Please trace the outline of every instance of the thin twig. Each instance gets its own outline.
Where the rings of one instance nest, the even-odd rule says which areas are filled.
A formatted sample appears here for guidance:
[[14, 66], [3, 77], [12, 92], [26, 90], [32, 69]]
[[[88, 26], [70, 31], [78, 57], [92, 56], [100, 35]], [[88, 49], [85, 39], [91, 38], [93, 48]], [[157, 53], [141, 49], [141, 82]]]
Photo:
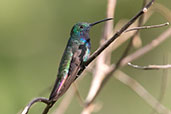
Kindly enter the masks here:
[[37, 102], [42, 102], [48, 105], [49, 104], [49, 100], [47, 98], [39, 97], [40, 98], [36, 98], [31, 101], [24, 109], [22, 112], [22, 114], [27, 114], [32, 105]]
[[163, 69], [167, 69], [171, 68], [171, 65], [170, 64], [166, 65], [155, 65], [141, 66], [130, 63], [128, 63], [128, 65], [134, 68], [142, 70], [156, 70]]
[[169, 22], [167, 22], [162, 24], [156, 25], [144, 26], [140, 27], [136, 27], [126, 30], [125, 33], [131, 31], [135, 30], [146, 29], [157, 28], [165, 26], [168, 26], [169, 24]]
[[121, 63], [121, 66], [123, 66], [132, 61], [138, 58], [146, 53], [150, 51], [159, 45], [164, 41], [169, 38], [170, 35], [171, 37], [171, 28], [168, 29], [155, 39], [153, 41], [142, 48], [139, 49], [133, 53], [123, 59]]

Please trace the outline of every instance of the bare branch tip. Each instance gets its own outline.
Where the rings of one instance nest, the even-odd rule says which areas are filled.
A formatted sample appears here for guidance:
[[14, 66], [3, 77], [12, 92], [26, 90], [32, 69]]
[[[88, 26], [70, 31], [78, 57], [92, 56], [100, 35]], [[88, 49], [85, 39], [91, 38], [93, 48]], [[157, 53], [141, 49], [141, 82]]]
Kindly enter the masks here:
[[148, 9], [145, 7], [144, 9], [143, 7], [143, 12], [146, 13]]
[[21, 114], [27, 114], [29, 109], [29, 105], [28, 107], [27, 105]]
[[169, 25], [171, 23], [167, 22], [166, 21], [166, 25]]

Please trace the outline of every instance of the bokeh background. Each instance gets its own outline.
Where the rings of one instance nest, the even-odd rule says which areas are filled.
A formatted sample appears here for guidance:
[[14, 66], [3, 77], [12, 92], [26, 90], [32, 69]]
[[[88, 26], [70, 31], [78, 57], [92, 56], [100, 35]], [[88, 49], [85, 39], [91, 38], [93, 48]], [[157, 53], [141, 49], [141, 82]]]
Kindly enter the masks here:
[[[0, 114], [13, 114], [17, 113], [24, 108], [29, 101], [34, 98], [40, 96], [48, 97], [50, 91], [49, 87], [52, 86], [56, 77], [58, 65], [59, 63], [70, 33], [72, 26], [77, 22], [93, 22], [105, 18], [106, 13], [107, 0], [31, 0], [0, 0], [0, 102]], [[129, 88], [114, 78], [111, 78], [109, 82], [105, 86], [96, 100], [103, 105], [98, 114], [105, 114], [103, 113], [112, 114], [147, 114], [152, 112], [152, 108], [134, 92]], [[122, 70], [141, 83], [151, 94], [157, 98], [159, 97], [163, 72], [162, 70], [154, 71], [148, 71], [136, 70], [129, 67], [122, 68]], [[171, 63], [171, 38], [170, 38], [152, 51], [135, 61], [135, 63], [140, 65], [157, 64], [164, 64], [164, 57], [168, 58], [167, 63]], [[128, 19], [135, 15], [140, 9], [142, 4], [142, 0], [118, 0], [117, 3], [115, 18], [116, 23], [121, 19]], [[144, 30], [140, 33], [143, 40], [143, 45], [145, 45], [160, 34], [170, 26], [156, 29]], [[102, 28], [104, 24], [100, 24], [92, 29], [90, 33], [92, 44], [92, 51], [94, 51], [98, 46], [99, 39], [102, 34]], [[87, 74], [78, 86], [81, 96], [85, 99], [92, 79], [91, 74]], [[166, 91], [163, 102], [165, 106], [171, 109], [171, 72], [169, 69], [168, 74], [168, 81]], [[79, 103], [75, 96], [65, 114], [78, 114], [81, 112], [82, 108]], [[154, 13], [150, 18], [146, 25], [163, 23], [168, 21], [158, 13]], [[30, 114], [39, 114], [43, 109], [45, 105], [41, 103], [38, 103], [30, 109]], [[123, 48], [119, 48], [113, 53], [114, 63], [118, 59], [123, 51]], [[160, 3], [170, 9], [171, 9], [171, 0], [156, 0], [156, 2]], [[57, 107], [62, 98], [56, 103], [56, 107]], [[54, 106], [52, 110], [56, 109]]]

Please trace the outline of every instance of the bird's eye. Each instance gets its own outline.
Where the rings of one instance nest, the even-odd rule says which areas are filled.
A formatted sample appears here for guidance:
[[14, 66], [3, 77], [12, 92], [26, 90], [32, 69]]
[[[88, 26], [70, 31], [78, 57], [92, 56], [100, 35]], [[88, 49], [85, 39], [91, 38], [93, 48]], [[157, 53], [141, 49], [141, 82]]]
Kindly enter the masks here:
[[84, 27], [81, 25], [80, 28], [81, 29]]

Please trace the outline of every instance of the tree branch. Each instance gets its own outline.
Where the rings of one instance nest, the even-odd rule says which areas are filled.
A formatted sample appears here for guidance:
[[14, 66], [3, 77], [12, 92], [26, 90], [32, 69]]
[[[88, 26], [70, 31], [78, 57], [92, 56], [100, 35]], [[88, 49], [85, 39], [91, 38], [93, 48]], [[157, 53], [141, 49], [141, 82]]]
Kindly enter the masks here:
[[169, 22], [167, 22], [162, 24], [156, 25], [144, 26], [140, 27], [136, 27], [126, 30], [125, 33], [131, 31], [135, 30], [146, 29], [157, 28], [165, 26], [168, 26], [169, 24]]
[[[147, 12], [148, 8], [152, 5], [155, 0], [152, 0], [139, 12], [126, 24], [117, 32], [115, 33], [113, 37], [108, 40], [100, 47], [91, 55], [87, 61], [83, 63], [84, 66], [88, 66], [100, 53], [101, 55], [101, 52], [105, 49], [116, 39], [131, 25], [133, 23], [142, 15], [146, 12]], [[86, 68], [83, 68], [81, 72]]]
[[32, 105], [37, 102], [42, 102], [48, 105], [50, 103], [48, 99], [47, 98], [39, 97], [34, 99], [24, 108], [24, 111], [23, 109], [22, 114], [27, 114]]
[[163, 69], [167, 69], [171, 68], [171, 65], [170, 64], [166, 65], [155, 65], [141, 66], [130, 63], [128, 63], [128, 65], [134, 68], [142, 70], [156, 70]]

